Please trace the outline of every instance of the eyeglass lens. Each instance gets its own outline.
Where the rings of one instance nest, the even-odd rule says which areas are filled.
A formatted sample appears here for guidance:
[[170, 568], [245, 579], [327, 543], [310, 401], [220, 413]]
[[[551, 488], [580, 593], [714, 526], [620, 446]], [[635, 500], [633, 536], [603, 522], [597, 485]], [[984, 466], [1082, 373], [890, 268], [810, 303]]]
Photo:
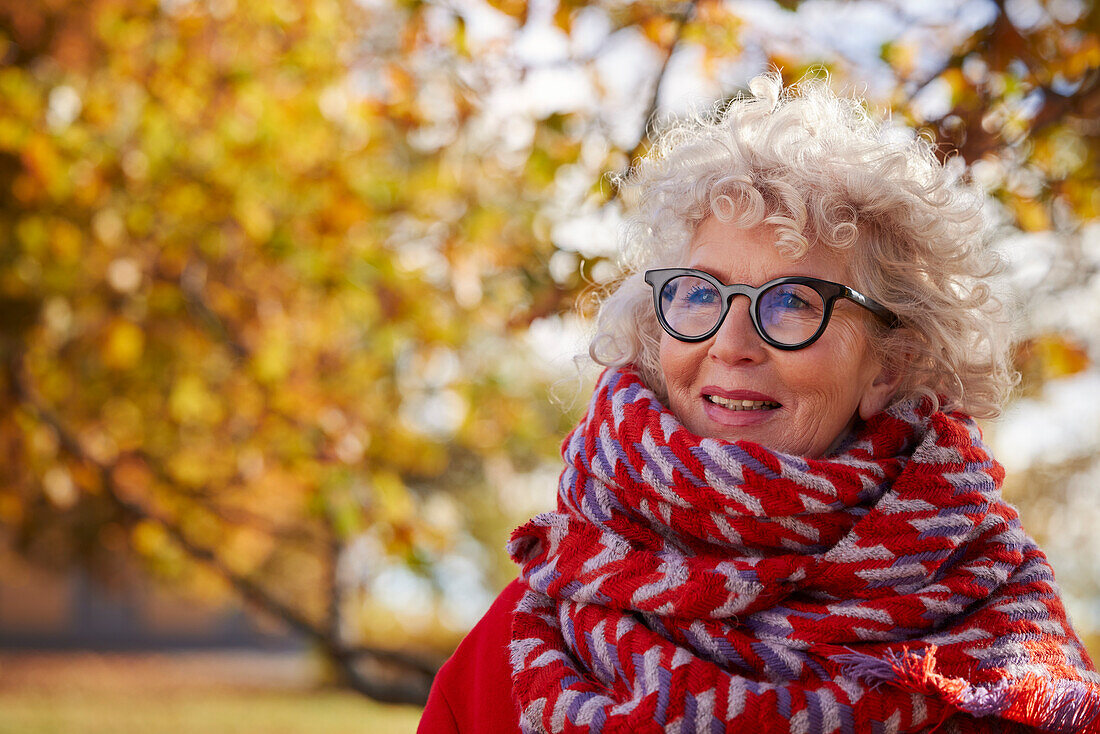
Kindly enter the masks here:
[[[825, 301], [817, 291], [807, 285], [787, 283], [774, 286], [759, 294], [757, 304], [759, 325], [767, 338], [784, 345], [800, 344], [813, 336], [821, 326], [825, 311]], [[711, 282], [698, 277], [685, 275], [676, 277], [667, 282], [661, 292], [660, 303], [664, 320], [675, 332], [689, 338], [701, 336], [714, 328], [722, 317], [724, 304], [721, 292]]]

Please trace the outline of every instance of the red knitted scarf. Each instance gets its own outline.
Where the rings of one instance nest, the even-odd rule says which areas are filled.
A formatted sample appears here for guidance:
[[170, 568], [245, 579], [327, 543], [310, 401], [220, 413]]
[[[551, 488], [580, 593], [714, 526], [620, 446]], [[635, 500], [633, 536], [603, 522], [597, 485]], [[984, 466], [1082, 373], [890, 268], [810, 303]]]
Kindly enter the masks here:
[[685, 429], [631, 370], [606, 371], [586, 415], [565, 442], [557, 511], [538, 516], [514, 532], [509, 548], [529, 588], [515, 611], [510, 652], [514, 688], [524, 732], [873, 732], [1046, 730], [1100, 732], [1100, 677], [1067, 620], [1049, 564], [998, 493], [1004, 470], [990, 456], [970, 418], [902, 404], [871, 419], [828, 459], [809, 460], [768, 450], [756, 444], [697, 437]]

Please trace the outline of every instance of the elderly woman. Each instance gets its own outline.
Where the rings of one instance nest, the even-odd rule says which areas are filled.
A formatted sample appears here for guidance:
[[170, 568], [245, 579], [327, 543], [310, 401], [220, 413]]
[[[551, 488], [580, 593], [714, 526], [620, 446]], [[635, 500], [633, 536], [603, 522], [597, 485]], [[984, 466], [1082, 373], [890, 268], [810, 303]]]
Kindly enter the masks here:
[[586, 414], [564, 444], [557, 512], [538, 516], [514, 533], [509, 549], [522, 571], [438, 675], [420, 732], [899, 732], [1100, 731], [1100, 677], [1067, 620], [1049, 564], [999, 493], [1003, 475], [970, 416], [994, 417], [1013, 382], [996, 302], [986, 282], [996, 265], [984, 242], [979, 196], [938, 163], [928, 142], [869, 119], [858, 102], [836, 98], [820, 80], [784, 92], [776, 76], [764, 76], [713, 120], [684, 123], [663, 133], [626, 182], [638, 190], [637, 212], [625, 233], [627, 277], [603, 304], [591, 355], [606, 367]]

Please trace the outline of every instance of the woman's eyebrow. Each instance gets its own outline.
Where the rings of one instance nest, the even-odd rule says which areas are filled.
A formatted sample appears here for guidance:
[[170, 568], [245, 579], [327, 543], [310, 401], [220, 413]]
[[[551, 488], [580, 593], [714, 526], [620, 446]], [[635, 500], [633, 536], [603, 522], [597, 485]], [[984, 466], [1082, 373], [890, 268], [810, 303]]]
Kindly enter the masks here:
[[725, 276], [717, 274], [710, 269], [699, 265], [687, 265], [686, 269], [694, 270], [705, 273], [718, 280], [721, 282], [726, 283]]
[[[824, 278], [804, 272], [799, 272], [797, 268], [789, 272], [785, 272], [766, 279], [755, 285], [748, 283], [743, 284], [758, 287], [765, 283], [787, 277], [806, 277], [829, 281], [829, 278]], [[695, 270], [709, 275], [725, 285], [732, 285], [733, 283], [727, 280], [727, 276], [716, 273], [710, 268], [698, 265], [693, 265], [689, 264], [683, 268], [686, 269]]]

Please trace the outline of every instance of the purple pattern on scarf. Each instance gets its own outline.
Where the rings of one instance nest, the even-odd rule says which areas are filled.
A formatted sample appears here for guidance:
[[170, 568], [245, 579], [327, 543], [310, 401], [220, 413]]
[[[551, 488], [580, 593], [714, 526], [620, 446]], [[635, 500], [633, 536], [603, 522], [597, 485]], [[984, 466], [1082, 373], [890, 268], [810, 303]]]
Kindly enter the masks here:
[[[822, 732], [827, 721], [840, 723], [841, 732], [885, 730], [881, 721], [898, 707], [904, 722], [924, 718], [895, 689], [916, 690], [985, 665], [1006, 671], [997, 685], [928, 689], [929, 704], [957, 706], [978, 716], [997, 715], [1024, 693], [1007, 671], [1042, 669], [1030, 643], [1056, 635], [1064, 648], [1049, 647], [1056, 663], [1089, 671], [1070, 631], [1056, 634], [1064, 619], [1047, 564], [998, 495], [999, 467], [993, 460], [963, 461], [983, 454], [977, 429], [963, 416], [932, 415], [909, 405], [890, 410], [882, 432], [851, 437], [841, 454], [818, 463], [778, 453], [764, 454], [757, 445], [694, 442], [634, 376], [614, 370], [606, 372], [590, 411], [562, 451], [569, 465], [561, 477], [559, 516], [565, 524], [540, 525], [571, 533], [585, 523], [630, 540], [628, 559], [647, 575], [625, 571], [618, 548], [610, 555], [617, 584], [610, 596], [600, 589], [600, 548], [585, 556], [576, 543], [578, 532], [563, 563], [567, 582], [549, 557], [515, 539], [517, 560], [527, 557], [524, 574], [540, 592], [551, 591], [568, 662], [548, 658], [547, 666], [577, 665], [578, 674], [554, 678], [558, 693], [573, 689], [566, 709], [546, 708], [543, 727], [552, 714], [576, 725], [582, 710], [592, 732], [621, 721], [644, 699], [656, 725], [666, 727], [671, 712], [680, 731], [725, 731], [722, 723], [705, 712], [726, 685], [697, 689], [712, 673], [681, 686], [686, 672], [715, 659], [728, 674], [743, 669], [748, 675], [736, 682], [745, 697], [787, 720], [798, 710], [807, 731]], [[689, 628], [676, 612], [685, 591], [661, 598], [668, 583], [703, 583], [708, 598], [716, 589], [707, 573], [678, 577], [690, 563], [723, 579], [764, 581], [766, 605], [726, 619], [752, 652], [747, 663], [717, 627]], [[695, 523], [706, 525], [708, 516], [692, 517], [690, 504], [667, 498], [679, 494], [690, 503], [697, 488], [726, 495], [725, 518], [746, 541], [731, 545], [734, 561], [760, 563], [759, 567], [709, 569], [711, 548], [695, 541], [722, 543], [713, 526], [694, 536]], [[826, 552], [848, 528], [852, 528], [852, 551], [869, 553], [835, 562], [836, 579], [791, 576], [801, 561], [787, 565], [786, 557]], [[624, 637], [625, 627], [611, 625], [618, 608], [656, 634], [684, 645], [694, 656], [681, 660], [659, 641], [646, 651], [631, 648], [641, 637]], [[1027, 700], [1052, 703], [1051, 720], [1079, 723], [1084, 715], [1071, 696], [1097, 697], [1095, 685], [1059, 688], [1059, 697]], [[587, 690], [586, 665], [602, 679], [622, 681], [640, 697], [604, 707], [605, 695]], [[937, 660], [901, 646], [879, 647], [881, 639], [916, 642], [933, 633], [942, 643], [944, 672], [929, 677]], [[608, 621], [595, 637], [569, 596], [593, 600], [608, 609]], [[1026, 592], [1027, 602], [1051, 600], [1050, 615], [1041, 608], [1011, 606], [1014, 597], [996, 593], [1008, 575], [1008, 583], [1040, 582]], [[901, 596], [912, 594], [929, 606], [921, 615], [909, 605], [895, 608], [869, 603], [883, 587]], [[870, 717], [846, 704], [881, 688], [892, 704]], [[772, 482], [797, 523], [761, 514], [755, 503], [767, 503]], [[793, 610], [780, 600], [788, 593], [813, 608], [855, 597], [860, 603], [836, 612]], [[885, 518], [904, 511], [913, 529], [875, 536]], [[902, 469], [911, 469], [905, 482], [897, 482], [897, 507], [876, 506]], [[923, 496], [963, 498], [965, 506], [920, 507]], [[949, 588], [968, 590], [944, 600], [942, 591], [926, 588], [949, 577]], [[854, 678], [852, 684], [830, 685], [836, 674], [832, 663]], [[994, 550], [987, 556], [967, 556], [971, 540]], [[911, 457], [889, 457], [899, 443], [918, 447]], [[1036, 629], [1008, 636], [998, 620]], [[541, 633], [537, 619], [524, 643], [558, 637]], [[556, 546], [556, 536], [540, 531], [542, 553]], [[1015, 550], [1028, 559], [1019, 565], [999, 559]], [[831, 640], [855, 648], [839, 656], [828, 648]], [[547, 707], [559, 701], [552, 689], [544, 693]], [[994, 622], [966, 624], [980, 612]], [[761, 673], [793, 683], [760, 682]], [[647, 589], [632, 602], [630, 586]], [[799, 488], [808, 499], [798, 511]], [[809, 683], [815, 679], [830, 687], [820, 690]], [[922, 618], [935, 624], [915, 628]], [[583, 654], [575, 636], [583, 635]]]

